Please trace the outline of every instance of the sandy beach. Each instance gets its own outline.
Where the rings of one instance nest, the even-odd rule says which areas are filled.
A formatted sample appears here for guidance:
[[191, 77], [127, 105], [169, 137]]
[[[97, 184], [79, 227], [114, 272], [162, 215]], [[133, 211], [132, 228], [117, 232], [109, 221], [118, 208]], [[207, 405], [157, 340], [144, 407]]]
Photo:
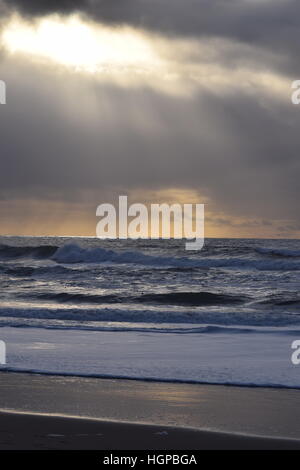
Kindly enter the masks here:
[[44, 376], [40, 375], [2, 372], [0, 376], [0, 398], [1, 402], [0, 425], [0, 449], [92, 449], [96, 450], [169, 449], [300, 449], [299, 391], [293, 390], [161, 383], [123, 380], [111, 380], [70, 377]]
[[204, 450], [221, 449], [240, 450], [280, 449], [284, 450], [293, 449], [300, 449], [300, 442], [295, 440], [283, 439], [276, 438], [272, 439], [206, 431], [201, 431], [167, 426], [163, 427], [139, 424], [121, 423], [88, 419], [76, 419], [76, 418], [1, 412], [0, 417], [0, 450], [137, 450]]

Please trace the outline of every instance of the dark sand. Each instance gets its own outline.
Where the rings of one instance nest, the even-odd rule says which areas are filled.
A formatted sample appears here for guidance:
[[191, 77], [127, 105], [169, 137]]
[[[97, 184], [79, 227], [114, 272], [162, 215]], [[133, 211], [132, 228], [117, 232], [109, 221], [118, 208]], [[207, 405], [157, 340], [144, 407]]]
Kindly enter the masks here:
[[0, 449], [91, 449], [95, 450], [176, 449], [186, 450], [219, 449], [275, 449], [300, 448], [300, 391], [296, 390], [272, 389], [142, 382], [125, 380], [114, 380], [49, 376], [9, 373], [1, 372], [0, 377], [0, 419]]
[[51, 449], [56, 450], [136, 450], [194, 450], [229, 449], [300, 449], [300, 441], [276, 439], [268, 439], [186, 429], [182, 428], [160, 427], [148, 425], [108, 422], [103, 422], [99, 420], [71, 418], [52, 416], [22, 414], [0, 413], [0, 450], [27, 450], [32, 449], [47, 450]]

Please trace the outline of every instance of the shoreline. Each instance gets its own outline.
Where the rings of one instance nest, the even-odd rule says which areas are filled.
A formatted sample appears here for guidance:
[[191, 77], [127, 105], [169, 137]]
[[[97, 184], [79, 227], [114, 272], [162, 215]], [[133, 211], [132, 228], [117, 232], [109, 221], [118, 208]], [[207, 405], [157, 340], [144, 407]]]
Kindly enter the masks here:
[[4, 368], [0, 368], [0, 374], [17, 374], [37, 376], [69, 378], [76, 378], [81, 379], [123, 381], [133, 382], [156, 383], [180, 385], [212, 386], [221, 387], [244, 388], [248, 389], [279, 390], [289, 390], [300, 391], [300, 387], [278, 384], [263, 385], [251, 383], [231, 383], [221, 382], [223, 383], [205, 381], [201, 382], [196, 380], [166, 379], [147, 377], [135, 377], [119, 375], [91, 374], [81, 374], [60, 372], [56, 372], [33, 370], [28, 370]]
[[[130, 380], [87, 378], [71, 376], [58, 376], [4, 372], [0, 372], [0, 449], [78, 448], [85, 449], [181, 449], [254, 448], [252, 449], [300, 448], [300, 391], [296, 389], [279, 389], [253, 388], [217, 385], [208, 385], [156, 382], [146, 382]], [[19, 430], [26, 429], [26, 439], [22, 443], [22, 435]], [[106, 436], [101, 442], [97, 437], [98, 434]]]

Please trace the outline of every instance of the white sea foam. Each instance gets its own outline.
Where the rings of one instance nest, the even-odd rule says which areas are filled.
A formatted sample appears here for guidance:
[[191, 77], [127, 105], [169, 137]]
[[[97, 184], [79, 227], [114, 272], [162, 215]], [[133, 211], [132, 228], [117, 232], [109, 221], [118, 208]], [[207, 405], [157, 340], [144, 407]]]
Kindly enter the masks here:
[[299, 367], [293, 365], [290, 359], [292, 351], [291, 344], [296, 337], [272, 334], [257, 333], [232, 336], [230, 332], [206, 335], [199, 333], [184, 335], [155, 333], [125, 332], [106, 332], [58, 331], [39, 329], [27, 329], [3, 328], [1, 334], [8, 347], [8, 353], [6, 370], [51, 374], [99, 377], [114, 377], [150, 380], [247, 385], [293, 387], [300, 388]]

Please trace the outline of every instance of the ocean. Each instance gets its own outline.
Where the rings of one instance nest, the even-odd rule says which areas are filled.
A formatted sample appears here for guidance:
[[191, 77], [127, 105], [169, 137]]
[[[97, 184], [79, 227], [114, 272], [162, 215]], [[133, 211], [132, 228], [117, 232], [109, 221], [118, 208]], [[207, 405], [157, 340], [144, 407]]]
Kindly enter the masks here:
[[0, 316], [0, 339], [6, 342], [7, 362], [0, 370], [97, 377], [107, 377], [178, 382], [230, 384], [275, 387], [300, 387], [300, 367], [291, 362], [293, 340], [300, 340], [300, 297], [299, 292], [300, 240], [226, 239], [206, 239], [204, 248], [200, 251], [186, 251], [184, 240], [100, 240], [95, 238], [35, 237], [0, 237], [0, 277], [1, 293]]

